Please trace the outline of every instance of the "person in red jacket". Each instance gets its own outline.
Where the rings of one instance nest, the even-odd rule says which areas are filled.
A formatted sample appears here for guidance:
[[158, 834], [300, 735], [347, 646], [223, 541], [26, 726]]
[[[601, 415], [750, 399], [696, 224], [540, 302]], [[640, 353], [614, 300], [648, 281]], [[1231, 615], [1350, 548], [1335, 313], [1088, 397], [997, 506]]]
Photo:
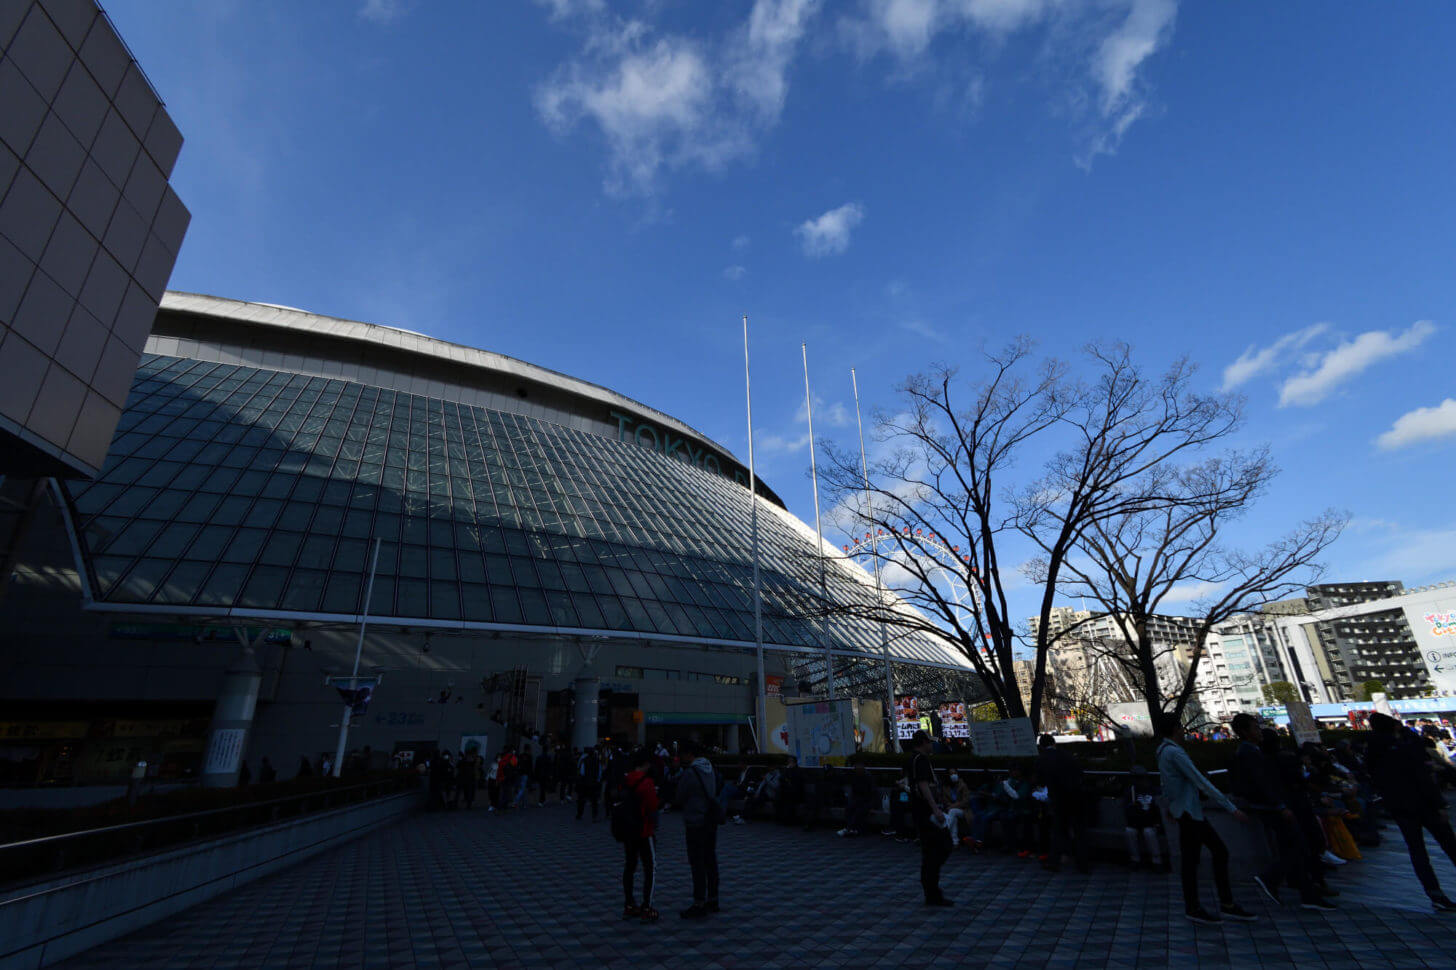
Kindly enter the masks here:
[[[623, 874], [623, 887], [625, 898], [624, 919], [636, 918], [645, 923], [656, 921], [660, 914], [651, 906], [655, 865], [655, 826], [659, 804], [656, 787], [652, 777], [652, 754], [645, 748], [639, 748], [632, 753], [629, 763], [631, 769], [626, 775], [617, 798], [619, 804], [635, 805], [639, 824], [633, 830], [633, 834], [623, 840], [625, 855]], [[634, 878], [639, 859], [643, 870], [642, 906], [637, 905], [634, 893]]]

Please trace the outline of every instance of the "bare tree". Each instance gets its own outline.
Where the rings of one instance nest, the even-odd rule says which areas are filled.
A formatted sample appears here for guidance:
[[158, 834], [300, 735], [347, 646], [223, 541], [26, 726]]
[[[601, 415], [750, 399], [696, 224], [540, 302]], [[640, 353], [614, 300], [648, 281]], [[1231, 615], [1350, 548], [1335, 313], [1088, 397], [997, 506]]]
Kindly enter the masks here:
[[[890, 601], [825, 607], [837, 612], [854, 611], [901, 630], [916, 630], [948, 642], [967, 658], [1003, 718], [1026, 715], [1013, 666], [1016, 638], [1005, 588], [1007, 577], [998, 544], [1013, 528], [1003, 504], [1004, 476], [1024, 454], [1029, 443], [1061, 421], [1071, 404], [1066, 398], [1065, 368], [1056, 361], [1031, 362], [1031, 342], [1024, 338], [984, 357], [990, 374], [981, 382], [959, 387], [956, 369], [944, 366], [908, 378], [900, 388], [905, 406], [901, 411], [877, 414], [876, 439], [888, 449], [886, 456], [874, 462], [865, 481], [858, 452], [827, 445], [821, 476], [841, 508], [849, 510], [849, 531], [872, 540], [868, 550], [887, 574], [887, 591], [914, 610], [894, 607]], [[971, 590], [977, 603], [969, 610], [949, 593], [943, 571]]]
[[1095, 381], [1067, 396], [1073, 404], [1061, 415], [1059, 424], [1069, 435], [1072, 443], [1050, 460], [1046, 474], [1020, 491], [1015, 500], [1015, 525], [1040, 551], [1028, 568], [1043, 587], [1035, 633], [1035, 666], [1031, 693], [1033, 721], [1039, 717], [1049, 646], [1059, 634], [1051, 628], [1051, 613], [1067, 563], [1093, 526], [1168, 503], [1161, 493], [1171, 478], [1163, 470], [1168, 463], [1226, 437], [1239, 425], [1239, 401], [1227, 395], [1200, 395], [1191, 389], [1192, 365], [1181, 359], [1152, 379], [1133, 363], [1127, 344], [1091, 345], [1084, 352], [1098, 374]]
[[[1063, 563], [1062, 593], [1095, 599], [1121, 636], [1102, 643], [1106, 656], [1123, 665], [1154, 717], [1168, 710], [1181, 716], [1195, 689], [1197, 674], [1212, 627], [1234, 616], [1295, 593], [1319, 576], [1318, 558], [1343, 529], [1347, 517], [1331, 511], [1303, 523], [1284, 536], [1251, 554], [1230, 548], [1222, 540], [1227, 527], [1244, 515], [1278, 472], [1265, 450], [1231, 453], [1176, 467], [1168, 463], [1153, 467], [1128, 482], [1123, 493], [1135, 501], [1093, 518], [1079, 536], [1075, 554]], [[1185, 597], [1196, 594], [1196, 606], [1188, 627], [1186, 668], [1176, 661], [1176, 643], [1153, 636], [1154, 619], [1171, 596]]]

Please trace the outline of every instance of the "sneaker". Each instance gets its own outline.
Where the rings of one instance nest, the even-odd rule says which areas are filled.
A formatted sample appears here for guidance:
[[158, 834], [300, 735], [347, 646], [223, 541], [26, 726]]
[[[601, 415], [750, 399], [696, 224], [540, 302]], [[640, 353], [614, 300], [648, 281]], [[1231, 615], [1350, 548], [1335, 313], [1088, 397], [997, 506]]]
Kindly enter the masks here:
[[1330, 865], [1341, 866], [1347, 864], [1347, 860], [1340, 857], [1327, 849], [1320, 858], [1324, 862]]
[[1220, 925], [1221, 921], [1220, 917], [1215, 914], [1211, 914], [1201, 908], [1196, 909], [1185, 912], [1185, 917], [1191, 922], [1201, 925]]
[[640, 918], [642, 915], [642, 909], [634, 904], [625, 904], [623, 912], [623, 920]]
[[1336, 906], [1322, 899], [1316, 897], [1311, 899], [1303, 900], [1300, 905], [1302, 909], [1316, 911], [1333, 912], [1337, 910]]
[[710, 913], [705, 903], [694, 903], [679, 913], [680, 918], [685, 919], [703, 919]]
[[1253, 877], [1253, 881], [1262, 893], [1275, 905], [1279, 905], [1279, 900], [1277, 894], [1271, 889], [1262, 876], [1257, 875]]
[[934, 899], [927, 899], [925, 905], [931, 907], [941, 907], [943, 908], [955, 906], [954, 901], [942, 895]]
[[659, 912], [649, 906], [643, 906], [640, 911], [640, 921], [645, 924], [657, 921], [660, 917]]
[[733, 823], [737, 825], [741, 825], [745, 824], [745, 819], [740, 815], [733, 817]]
[[1431, 897], [1433, 908], [1436, 912], [1456, 912], [1456, 902], [1454, 902], [1448, 897], [1444, 895]]
[[846, 837], [850, 834], [850, 830], [846, 828], [842, 828], [836, 832], [836, 835], [840, 837]]
[[1225, 904], [1220, 907], [1220, 912], [1223, 917], [1234, 920], [1246, 922], [1252, 922], [1257, 921], [1257, 916], [1235, 903]]
[[1017, 858], [1024, 859], [1029, 858], [1032, 853], [1028, 850], [1021, 850], [1016, 853]]

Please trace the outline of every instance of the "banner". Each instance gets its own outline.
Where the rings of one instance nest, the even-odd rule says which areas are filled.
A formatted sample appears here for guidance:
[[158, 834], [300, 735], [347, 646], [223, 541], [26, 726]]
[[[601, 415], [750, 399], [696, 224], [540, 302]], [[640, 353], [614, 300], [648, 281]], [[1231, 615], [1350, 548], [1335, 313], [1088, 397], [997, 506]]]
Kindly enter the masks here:
[[921, 730], [919, 705], [916, 696], [905, 695], [897, 698], [895, 712], [897, 739], [902, 741], [910, 739], [916, 730]]
[[985, 722], [970, 723], [970, 737], [974, 754], [983, 757], [1035, 757], [1037, 753], [1036, 738], [1029, 717]]
[[964, 702], [952, 702], [939, 705], [938, 712], [941, 723], [942, 739], [968, 739], [970, 735], [967, 721], [966, 708]]
[[855, 751], [853, 706], [849, 699], [826, 702], [790, 705], [787, 709], [787, 719], [790, 749], [803, 767], [813, 768], [825, 763], [841, 764]]
[[1456, 593], [1403, 608], [1407, 621], [1414, 634], [1421, 656], [1437, 695], [1456, 695]]

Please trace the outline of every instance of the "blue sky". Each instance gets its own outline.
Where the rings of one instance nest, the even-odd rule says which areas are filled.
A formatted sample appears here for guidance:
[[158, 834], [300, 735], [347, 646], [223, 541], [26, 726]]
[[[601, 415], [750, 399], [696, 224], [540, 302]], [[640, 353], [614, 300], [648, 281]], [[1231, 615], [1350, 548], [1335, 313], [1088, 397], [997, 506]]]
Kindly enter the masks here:
[[980, 345], [1030, 333], [1046, 351], [1070, 356], [1088, 339], [1126, 338], [1153, 369], [1184, 353], [1199, 363], [1203, 384], [1248, 395], [1247, 444], [1269, 441], [1284, 474], [1244, 528], [1253, 543], [1333, 505], [1354, 518], [1329, 557], [1330, 579], [1398, 578], [1412, 584], [1456, 578], [1456, 383], [1451, 376], [1456, 300], [1452, 242], [1455, 79], [1448, 48], [1456, 13], [1448, 4], [1180, 4], [1172, 0], [957, 0], [669, 2], [370, 0], [110, 0], [105, 5], [187, 137], [173, 182], [194, 218], [170, 286], [400, 326], [508, 354], [611, 387], [683, 419], [746, 457], [739, 315], [751, 317], [759, 471], [810, 522], [799, 344], [808, 341], [820, 436], [851, 441], [849, 367], [857, 367], [866, 405], [892, 406], [895, 382], [934, 361], [971, 363]]

